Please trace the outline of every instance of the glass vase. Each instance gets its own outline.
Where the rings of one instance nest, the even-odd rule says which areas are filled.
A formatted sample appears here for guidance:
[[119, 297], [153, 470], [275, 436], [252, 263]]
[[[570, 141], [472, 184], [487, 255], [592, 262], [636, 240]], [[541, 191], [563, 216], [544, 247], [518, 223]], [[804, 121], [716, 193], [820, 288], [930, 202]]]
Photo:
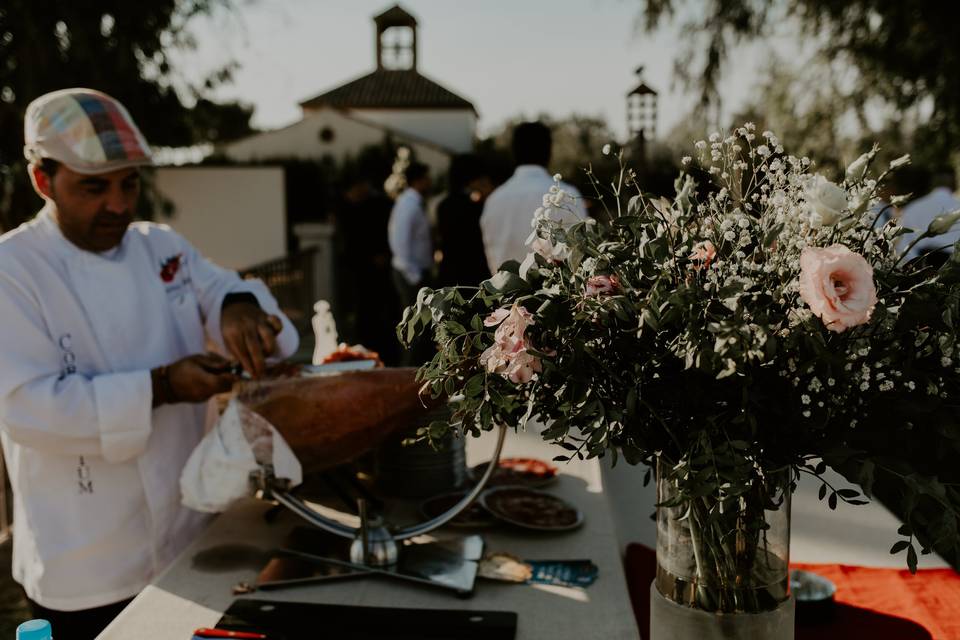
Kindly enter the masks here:
[[677, 482], [670, 474], [673, 466], [661, 459], [657, 468], [657, 572], [655, 584], [659, 593], [672, 602], [711, 613], [764, 613], [778, 608], [789, 596], [790, 472], [789, 468], [755, 479], [748, 491], [739, 497], [721, 503], [716, 496], [702, 496], [680, 501]]

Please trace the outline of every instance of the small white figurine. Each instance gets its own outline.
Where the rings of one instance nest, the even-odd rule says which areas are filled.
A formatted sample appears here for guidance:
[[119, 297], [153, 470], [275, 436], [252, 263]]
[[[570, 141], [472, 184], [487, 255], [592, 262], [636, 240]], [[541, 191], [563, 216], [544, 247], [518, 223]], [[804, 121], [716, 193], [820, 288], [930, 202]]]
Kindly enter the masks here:
[[311, 320], [315, 335], [315, 348], [312, 363], [316, 365], [322, 364], [325, 357], [337, 350], [338, 346], [338, 336], [335, 321], [328, 302], [324, 300], [316, 301], [314, 306], [315, 314]]

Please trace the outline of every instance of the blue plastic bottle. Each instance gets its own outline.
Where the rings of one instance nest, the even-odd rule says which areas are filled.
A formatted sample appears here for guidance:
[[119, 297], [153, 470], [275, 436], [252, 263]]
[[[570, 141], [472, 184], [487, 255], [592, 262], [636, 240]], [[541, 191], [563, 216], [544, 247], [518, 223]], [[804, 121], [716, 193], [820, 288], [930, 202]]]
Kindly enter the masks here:
[[46, 620], [40, 619], [35, 619], [23, 623], [18, 626], [16, 632], [16, 640], [52, 640], [52, 632], [50, 623]]

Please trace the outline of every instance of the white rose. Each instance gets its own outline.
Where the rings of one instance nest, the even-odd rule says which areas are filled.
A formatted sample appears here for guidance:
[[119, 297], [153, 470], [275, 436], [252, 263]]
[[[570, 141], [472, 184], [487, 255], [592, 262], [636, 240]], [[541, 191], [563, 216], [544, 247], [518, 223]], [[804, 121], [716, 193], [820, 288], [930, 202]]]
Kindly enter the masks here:
[[847, 194], [842, 188], [818, 174], [808, 185], [805, 190], [805, 198], [808, 204], [813, 210], [815, 221], [820, 226], [833, 226], [842, 216], [842, 212], [847, 206]]
[[549, 240], [543, 238], [537, 237], [530, 244], [532, 250], [549, 261], [556, 262], [561, 262], [567, 259], [570, 254], [570, 250], [568, 246], [562, 242], [555, 245]]

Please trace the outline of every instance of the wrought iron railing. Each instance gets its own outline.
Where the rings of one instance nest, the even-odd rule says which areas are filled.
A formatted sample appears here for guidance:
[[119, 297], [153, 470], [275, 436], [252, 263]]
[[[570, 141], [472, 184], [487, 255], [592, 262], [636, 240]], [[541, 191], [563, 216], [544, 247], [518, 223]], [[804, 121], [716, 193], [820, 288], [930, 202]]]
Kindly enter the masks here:
[[302, 334], [309, 327], [315, 301], [316, 279], [316, 270], [315, 266], [316, 250], [310, 249], [289, 256], [256, 265], [241, 271], [241, 276], [259, 278], [265, 283], [279, 303], [281, 309]]

